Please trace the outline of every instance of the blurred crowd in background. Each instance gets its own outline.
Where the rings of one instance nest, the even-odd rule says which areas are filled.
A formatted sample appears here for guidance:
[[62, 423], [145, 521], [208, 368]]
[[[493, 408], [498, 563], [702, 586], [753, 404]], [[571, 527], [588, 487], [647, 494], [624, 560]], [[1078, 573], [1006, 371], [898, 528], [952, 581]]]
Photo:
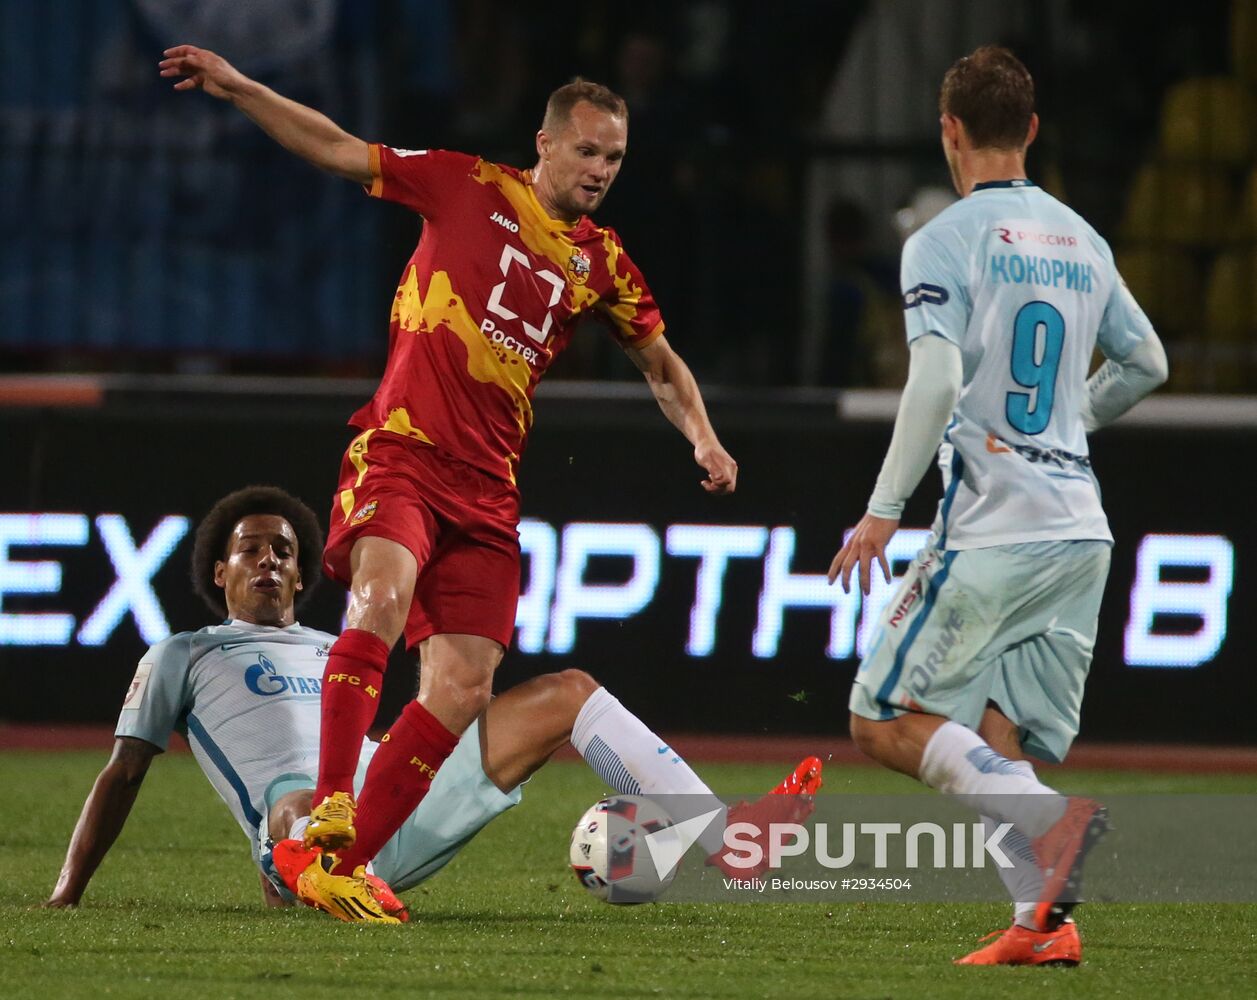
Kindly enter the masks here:
[[[1257, 0], [1200, 0], [1190, 5], [1128, 0], [800, 0], [780, 8], [736, 0], [561, 4], [466, 0], [44, 0], [0, 4], [0, 368], [10, 371], [246, 372], [370, 376], [382, 370], [393, 285], [418, 235], [420, 220], [294, 160], [230, 107], [200, 94], [175, 94], [155, 70], [162, 48], [185, 41], [215, 50], [279, 92], [320, 109], [358, 136], [408, 148], [456, 148], [525, 168], [534, 162], [533, 140], [548, 92], [577, 73], [616, 88], [630, 105], [630, 152], [597, 222], [616, 227], [658, 297], [673, 340], [703, 381], [733, 385], [900, 387], [907, 366], [898, 293], [898, 252], [904, 238], [955, 198], [938, 145], [937, 90], [946, 67], [981, 43], [1009, 44], [1036, 76], [1043, 129], [1028, 161], [1032, 178], [1079, 209], [1114, 246], [1122, 272], [1171, 351], [1171, 389], [1189, 392], [1257, 392]], [[607, 335], [582, 329], [549, 377], [633, 377], [633, 371]]]

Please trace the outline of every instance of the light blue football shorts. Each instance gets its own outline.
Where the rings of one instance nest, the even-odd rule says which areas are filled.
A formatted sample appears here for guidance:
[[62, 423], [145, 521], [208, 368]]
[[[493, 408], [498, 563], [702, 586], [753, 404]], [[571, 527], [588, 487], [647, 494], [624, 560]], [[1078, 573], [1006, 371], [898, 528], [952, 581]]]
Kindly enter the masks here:
[[1108, 572], [1111, 546], [1100, 540], [1034, 542], [957, 551], [939, 550], [933, 537], [919, 553], [880, 618], [874, 644], [863, 659], [853, 685], [849, 705], [851, 712], [871, 720], [888, 720], [912, 710], [942, 716], [976, 731], [988, 702], [993, 702], [1019, 729], [1024, 750], [1050, 762], [1062, 762], [1078, 730], [1084, 686], [1093, 653], [1100, 604]]
[[[408, 889], [429, 878], [447, 864], [469, 840], [494, 818], [518, 803], [522, 797], [522, 786], [517, 786], [509, 792], [501, 792], [485, 773], [479, 743], [479, 721], [468, 728], [449, 757], [439, 769], [429, 792], [417, 808], [381, 850], [373, 862], [373, 871], [396, 891]], [[267, 789], [266, 802], [268, 810], [281, 795], [298, 788], [314, 788], [315, 782], [312, 776], [285, 775]], [[355, 780], [356, 789], [360, 790], [367, 767], [377, 744], [365, 742]], [[263, 851], [263, 871], [267, 868], [267, 851]], [[264, 816], [261, 828], [264, 840], [267, 823]]]
[[429, 793], [374, 860], [374, 872], [396, 891], [408, 889], [429, 878], [447, 864], [469, 840], [493, 819], [518, 803], [522, 797], [522, 786], [517, 786], [509, 792], [502, 792], [485, 773], [479, 744], [479, 722], [475, 722], [463, 735], [454, 751], [438, 771]]

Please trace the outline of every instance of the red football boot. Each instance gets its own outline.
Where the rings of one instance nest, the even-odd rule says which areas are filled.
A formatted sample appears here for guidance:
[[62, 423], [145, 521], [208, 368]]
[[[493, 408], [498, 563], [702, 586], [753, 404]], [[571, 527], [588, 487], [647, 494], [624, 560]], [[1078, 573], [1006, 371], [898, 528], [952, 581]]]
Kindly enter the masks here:
[[804, 760], [784, 779], [766, 795], [753, 803], [739, 802], [728, 809], [727, 824], [751, 823], [759, 832], [750, 838], [760, 846], [764, 856], [757, 865], [746, 867], [735, 865], [728, 849], [724, 848], [708, 857], [706, 864], [717, 867], [729, 878], [746, 879], [761, 875], [770, 868], [767, 845], [770, 824], [801, 823], [815, 810], [814, 795], [822, 786], [822, 763], [818, 757], [813, 756]]

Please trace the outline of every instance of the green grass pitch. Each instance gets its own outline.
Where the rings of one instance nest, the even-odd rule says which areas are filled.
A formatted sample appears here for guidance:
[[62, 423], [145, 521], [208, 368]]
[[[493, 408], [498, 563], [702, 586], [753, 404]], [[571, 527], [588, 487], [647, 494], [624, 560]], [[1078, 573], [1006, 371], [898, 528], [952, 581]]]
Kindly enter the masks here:
[[[91, 997], [231, 998], [342, 997], [820, 997], [873, 998], [926, 997], [1251, 997], [1257, 994], [1257, 905], [1094, 905], [1079, 910], [1086, 960], [1080, 969], [956, 968], [949, 961], [1009, 921], [1007, 905], [899, 903], [608, 906], [590, 898], [566, 869], [566, 848], [571, 825], [604, 790], [598, 778], [577, 762], [550, 764], [529, 784], [522, 805], [492, 824], [442, 874], [406, 895], [415, 921], [402, 929], [344, 925], [307, 909], [264, 909], [244, 838], [186, 753], [157, 760], [126, 829], [75, 912], [39, 909], [53, 884], [82, 801], [106, 755], [99, 752], [11, 752], [0, 754], [0, 784], [8, 801], [0, 827], [0, 991], [7, 1000]], [[1101, 794], [1140, 792], [1257, 792], [1253, 777], [1187, 777], [1063, 771], [1052, 778], [1062, 789]], [[907, 780], [872, 768], [830, 767], [824, 794], [909, 791]], [[770, 787], [783, 769], [777, 766], [709, 765], [698, 768], [719, 793]]]

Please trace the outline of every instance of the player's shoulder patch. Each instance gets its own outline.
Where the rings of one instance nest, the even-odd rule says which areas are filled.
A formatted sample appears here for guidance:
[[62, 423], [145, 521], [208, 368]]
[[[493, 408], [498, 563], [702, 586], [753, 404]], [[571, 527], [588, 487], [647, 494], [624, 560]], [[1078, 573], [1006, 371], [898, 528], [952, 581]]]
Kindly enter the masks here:
[[123, 701], [122, 710], [136, 711], [141, 708], [153, 674], [155, 670], [163, 674], [170, 669], [170, 664], [179, 663], [187, 663], [190, 657], [190, 642], [197, 633], [181, 632], [172, 635], [150, 647], [140, 659]]
[[379, 503], [378, 499], [371, 499], [360, 506], [353, 514], [349, 522], [351, 526], [357, 526], [366, 522], [372, 518], [378, 509]]
[[944, 304], [950, 299], [950, 295], [946, 289], [938, 285], [922, 282], [907, 290], [903, 294], [903, 301], [905, 310], [914, 308], [925, 303], [940, 305]]
[[154, 663], [154, 661], [146, 656], [139, 664], [126, 694], [122, 706], [123, 710], [137, 711], [142, 703]]

